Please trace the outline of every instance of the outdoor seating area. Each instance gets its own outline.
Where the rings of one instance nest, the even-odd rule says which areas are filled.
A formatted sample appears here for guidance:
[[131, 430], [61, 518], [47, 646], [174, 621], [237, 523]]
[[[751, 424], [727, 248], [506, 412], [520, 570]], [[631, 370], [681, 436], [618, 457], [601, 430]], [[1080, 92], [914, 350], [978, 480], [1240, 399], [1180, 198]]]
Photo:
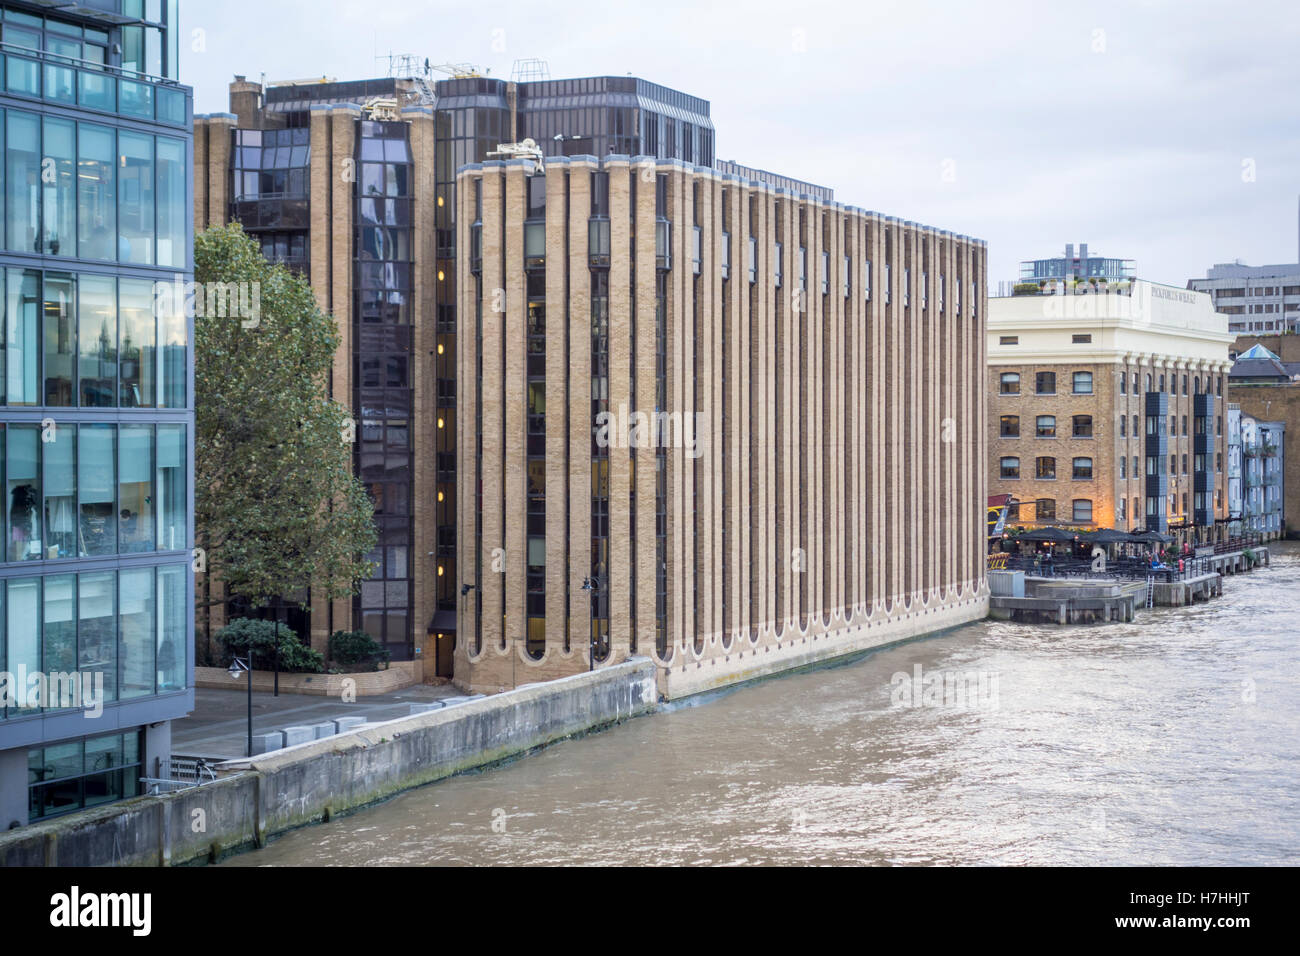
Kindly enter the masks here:
[[1157, 532], [1128, 533], [1112, 529], [1084, 530], [1049, 526], [1021, 531], [1009, 531], [998, 541], [989, 557], [989, 569], [1021, 571], [1033, 577], [1104, 577], [1122, 580], [1155, 580], [1159, 582], [1173, 582], [1218, 572], [1222, 565], [1221, 556], [1261, 547], [1262, 541], [1258, 535], [1240, 537], [1212, 545], [1173, 547], [1174, 537]]

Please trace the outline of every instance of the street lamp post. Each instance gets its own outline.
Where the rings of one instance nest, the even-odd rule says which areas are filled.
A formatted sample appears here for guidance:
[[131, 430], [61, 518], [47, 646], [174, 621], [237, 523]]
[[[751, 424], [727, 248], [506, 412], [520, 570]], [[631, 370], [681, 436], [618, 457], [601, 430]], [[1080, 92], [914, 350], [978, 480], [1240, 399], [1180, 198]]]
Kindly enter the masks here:
[[592, 612], [589, 624], [589, 670], [594, 672], [594, 650], [595, 646], [594, 613], [594, 603], [595, 597], [599, 590], [597, 583], [590, 578], [584, 578], [581, 589], [589, 594], [592, 605]]
[[247, 658], [234, 657], [228, 671], [232, 679], [237, 680], [241, 673], [247, 673], [247, 757], [253, 756], [252, 747], [253, 724], [252, 705], [252, 678], [251, 655]]

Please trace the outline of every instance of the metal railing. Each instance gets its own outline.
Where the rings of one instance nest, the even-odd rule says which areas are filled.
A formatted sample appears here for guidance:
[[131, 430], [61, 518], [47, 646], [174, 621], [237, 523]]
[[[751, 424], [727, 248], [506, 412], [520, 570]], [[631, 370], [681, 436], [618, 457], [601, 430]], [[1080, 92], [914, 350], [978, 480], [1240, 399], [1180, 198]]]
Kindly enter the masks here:
[[0, 52], [10, 53], [45, 62], [101, 72], [130, 79], [179, 88], [183, 86], [178, 80], [166, 77], [128, 69], [124, 67], [47, 51], [9, 42], [0, 41]]
[[1171, 582], [1190, 579], [1215, 572], [1215, 558], [1219, 555], [1248, 547], [1244, 546], [1204, 556], [1168, 554], [1162, 567], [1152, 567], [1149, 557], [1122, 555], [1100, 564], [1092, 559], [1082, 559], [1073, 557], [1055, 558], [1051, 561], [1032, 555], [1007, 554], [1005, 562], [999, 561], [997, 570], [1023, 571], [1029, 576], [1049, 578], [1103, 578], [1139, 581], [1151, 578], [1158, 582]]
[[155, 795], [183, 791], [215, 782], [218, 778], [214, 767], [205, 758], [177, 755], [172, 755], [166, 758], [160, 757], [155, 759], [155, 776], [144, 776], [140, 778], [148, 792]]

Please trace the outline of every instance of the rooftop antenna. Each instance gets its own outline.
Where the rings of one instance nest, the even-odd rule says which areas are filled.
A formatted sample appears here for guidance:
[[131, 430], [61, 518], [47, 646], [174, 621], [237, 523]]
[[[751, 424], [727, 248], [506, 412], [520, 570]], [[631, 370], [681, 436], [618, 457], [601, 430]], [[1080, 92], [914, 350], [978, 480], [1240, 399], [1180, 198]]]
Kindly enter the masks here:
[[497, 150], [487, 153], [487, 158], [492, 159], [497, 158], [506, 160], [519, 159], [526, 160], [529, 164], [528, 175], [544, 171], [544, 155], [542, 150], [535, 141], [529, 137], [518, 143], [506, 144], [498, 144]]
[[413, 54], [395, 54], [391, 52], [385, 56], [377, 56], [377, 60], [388, 62], [388, 77], [409, 80], [413, 90], [407, 94], [408, 101], [418, 105], [433, 105], [436, 101], [436, 97], [429, 58]]
[[512, 68], [511, 81], [518, 83], [544, 81], [551, 79], [548, 61], [541, 58], [524, 58], [515, 60]]

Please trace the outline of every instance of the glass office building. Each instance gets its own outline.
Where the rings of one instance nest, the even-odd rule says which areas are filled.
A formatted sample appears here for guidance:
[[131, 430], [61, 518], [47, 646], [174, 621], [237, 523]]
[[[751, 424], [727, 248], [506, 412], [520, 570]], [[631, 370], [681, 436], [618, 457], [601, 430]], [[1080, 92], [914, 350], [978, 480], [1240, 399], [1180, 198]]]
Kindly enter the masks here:
[[0, 172], [0, 479], [5, 495], [0, 585], [0, 825], [6, 828], [135, 795], [170, 755], [170, 724], [193, 708], [192, 470], [193, 466], [192, 326], [177, 287], [192, 276], [192, 95], [177, 82], [177, 0], [87, 0], [55, 10], [49, 3], [0, 3], [0, 136], [5, 159]]

